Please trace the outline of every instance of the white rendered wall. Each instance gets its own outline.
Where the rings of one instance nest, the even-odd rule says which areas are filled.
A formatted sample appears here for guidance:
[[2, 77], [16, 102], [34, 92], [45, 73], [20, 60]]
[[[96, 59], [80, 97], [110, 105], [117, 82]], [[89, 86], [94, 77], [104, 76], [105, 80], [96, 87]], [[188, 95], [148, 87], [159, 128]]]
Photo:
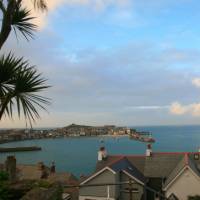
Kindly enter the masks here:
[[181, 200], [187, 200], [189, 195], [190, 196], [200, 195], [200, 177], [196, 177], [189, 169], [186, 169], [170, 186], [167, 190], [166, 193], [166, 197], [168, 197], [173, 193]]

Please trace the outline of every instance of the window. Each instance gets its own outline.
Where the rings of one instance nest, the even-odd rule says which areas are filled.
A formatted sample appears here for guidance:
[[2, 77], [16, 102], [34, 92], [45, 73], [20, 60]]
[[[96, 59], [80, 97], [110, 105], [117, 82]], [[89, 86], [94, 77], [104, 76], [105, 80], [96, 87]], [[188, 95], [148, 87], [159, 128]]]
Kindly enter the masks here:
[[199, 160], [199, 154], [194, 154], [194, 158], [195, 160]]

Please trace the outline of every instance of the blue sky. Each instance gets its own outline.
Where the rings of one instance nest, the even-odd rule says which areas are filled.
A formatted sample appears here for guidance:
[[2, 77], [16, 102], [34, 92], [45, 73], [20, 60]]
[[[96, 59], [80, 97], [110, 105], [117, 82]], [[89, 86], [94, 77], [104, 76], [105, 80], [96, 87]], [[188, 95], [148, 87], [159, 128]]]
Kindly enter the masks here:
[[[43, 94], [52, 99], [52, 104], [48, 109], [48, 113], [41, 112], [41, 119], [34, 125], [39, 127], [54, 126], [64, 126], [71, 123], [98, 125], [108, 124], [125, 125], [166, 125], [199, 124], [200, 120], [200, 24], [200, 2], [196, 0], [182, 0], [176, 1], [166, 0], [59, 0], [49, 0], [49, 12], [44, 14], [32, 12], [38, 17], [36, 21], [39, 27], [35, 40], [28, 43], [23, 39], [17, 42], [13, 33], [4, 47], [4, 52], [9, 52], [11, 48], [19, 56], [24, 56], [43, 73], [53, 87]], [[19, 120], [16, 118], [12, 120], [5, 118], [2, 123], [2, 127], [23, 127], [25, 124], [23, 119]], [[25, 1], [28, 7], [32, 2]]]

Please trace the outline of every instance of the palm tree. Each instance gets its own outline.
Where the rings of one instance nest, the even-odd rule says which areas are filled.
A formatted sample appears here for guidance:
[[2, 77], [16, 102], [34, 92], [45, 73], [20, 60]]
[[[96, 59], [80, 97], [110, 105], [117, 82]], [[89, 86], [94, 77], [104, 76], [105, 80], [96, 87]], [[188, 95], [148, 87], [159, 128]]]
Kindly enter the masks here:
[[[31, 23], [30, 20], [34, 18], [30, 16], [30, 11], [25, 8], [22, 8], [23, 2], [22, 0], [7, 0], [5, 4], [3, 0], [0, 0], [0, 8], [2, 12], [2, 21], [0, 35], [0, 50], [7, 39], [12, 29], [16, 30], [17, 29], [28, 39], [26, 36], [28, 36], [27, 35], [32, 37], [32, 31], [35, 30], [37, 26]], [[33, 3], [35, 8], [43, 11], [47, 10], [47, 6], [44, 0], [31, 0]]]
[[[40, 73], [38, 73], [36, 68], [29, 65], [28, 61], [23, 58], [16, 58], [13, 54], [9, 53], [8, 55], [4, 55], [0, 56], [0, 122], [4, 114], [12, 118], [13, 114], [13, 110], [16, 109], [19, 117], [23, 114], [25, 118], [31, 125], [33, 121], [37, 118], [39, 118], [39, 114], [37, 110], [39, 108], [45, 109], [44, 105], [49, 104], [49, 99], [45, 98], [39, 94], [48, 87], [50, 87], [46, 85], [46, 79], [44, 79]], [[20, 33], [28, 40], [33, 37], [33, 34], [36, 30], [37, 26], [31, 23], [32, 18], [30, 15], [30, 11], [22, 7], [23, 0], [8, 0], [6, 1], [0, 0], [0, 8], [3, 17], [2, 20], [0, 36], [0, 50], [7, 39], [12, 29], [16, 34]], [[39, 9], [43, 11], [47, 9], [47, 7], [44, 0], [32, 0], [33, 3], [36, 9]]]
[[15, 105], [19, 118], [22, 110], [25, 117], [29, 122], [31, 124], [32, 121], [35, 121], [35, 118], [39, 118], [39, 114], [36, 108], [37, 107], [41, 108], [45, 110], [44, 104], [50, 104], [48, 99], [37, 94], [38, 93], [49, 87], [49, 86], [45, 85], [46, 80], [38, 73], [35, 67], [29, 66], [28, 62], [23, 60], [23, 58], [15, 58], [11, 53], [6, 56], [1, 56], [0, 59], [0, 100], [1, 104], [0, 109], [0, 121], [5, 113], [10, 117], [12, 117], [13, 109]]

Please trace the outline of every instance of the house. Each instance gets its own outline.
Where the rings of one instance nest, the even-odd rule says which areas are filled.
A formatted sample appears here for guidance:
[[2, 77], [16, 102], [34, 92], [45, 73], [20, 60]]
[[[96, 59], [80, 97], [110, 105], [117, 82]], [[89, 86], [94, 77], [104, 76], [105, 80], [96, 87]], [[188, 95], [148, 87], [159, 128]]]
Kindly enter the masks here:
[[[79, 190], [79, 200], [129, 200], [127, 199], [142, 200], [168, 199], [171, 200], [188, 200], [188, 196], [200, 195], [200, 152], [172, 152], [168, 153], [158, 152], [153, 152], [148, 149], [146, 155], [110, 155], [103, 159], [98, 159], [95, 172], [90, 176], [81, 182], [81, 186]], [[95, 187], [90, 187], [90, 185], [98, 185]]]

